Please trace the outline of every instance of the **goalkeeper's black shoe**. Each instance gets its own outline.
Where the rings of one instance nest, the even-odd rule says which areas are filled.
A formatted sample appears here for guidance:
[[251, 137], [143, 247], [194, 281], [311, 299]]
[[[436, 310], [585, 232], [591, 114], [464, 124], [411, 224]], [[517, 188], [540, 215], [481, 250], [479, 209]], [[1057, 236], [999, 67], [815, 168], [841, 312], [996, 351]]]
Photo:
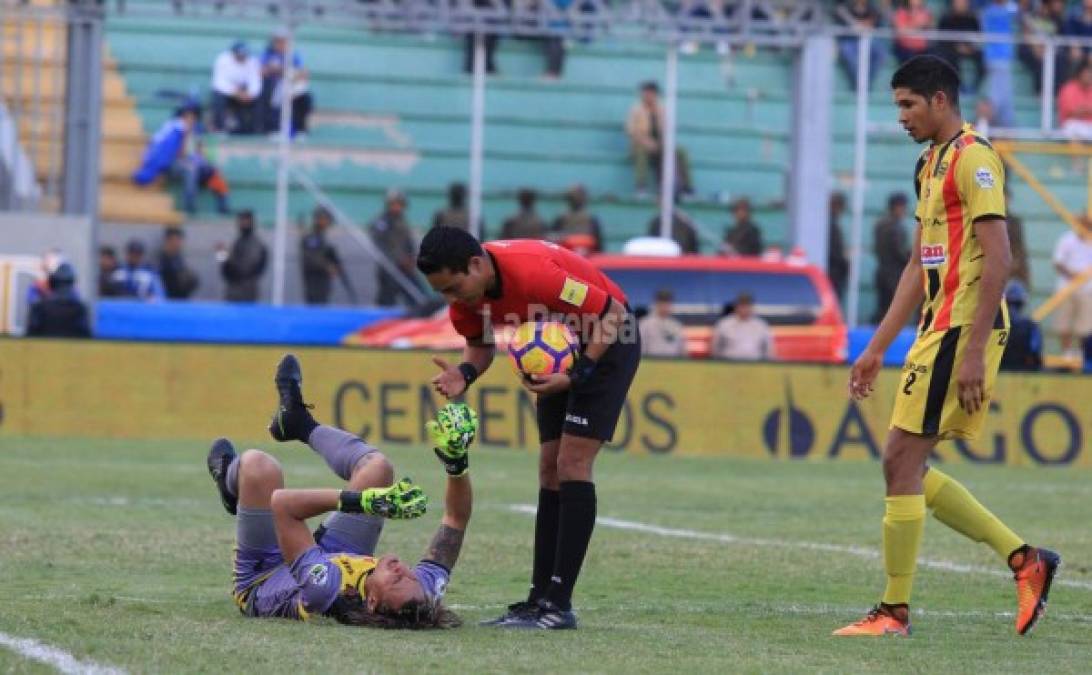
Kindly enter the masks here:
[[304, 403], [301, 390], [302, 374], [298, 359], [293, 354], [286, 354], [281, 360], [276, 371], [275, 382], [279, 397], [279, 404], [269, 426], [269, 432], [275, 440], [283, 442], [291, 440], [298, 440], [306, 443], [311, 432], [317, 425], [309, 410], [310, 406]]
[[537, 607], [535, 613], [524, 618], [516, 620], [500, 625], [504, 628], [541, 630], [564, 630], [577, 628], [577, 622], [575, 614], [570, 610], [563, 610], [554, 603], [541, 598], [537, 603]]
[[237, 497], [231, 494], [227, 487], [227, 476], [228, 468], [237, 455], [231, 442], [225, 438], [218, 438], [213, 443], [207, 455], [207, 467], [210, 475], [214, 481], [225, 509], [229, 514], [236, 515], [237, 511]]
[[538, 611], [538, 606], [536, 602], [528, 601], [522, 601], [508, 605], [506, 613], [494, 619], [481, 622], [479, 625], [489, 627], [504, 627], [511, 623], [518, 621], [522, 621], [535, 616]]

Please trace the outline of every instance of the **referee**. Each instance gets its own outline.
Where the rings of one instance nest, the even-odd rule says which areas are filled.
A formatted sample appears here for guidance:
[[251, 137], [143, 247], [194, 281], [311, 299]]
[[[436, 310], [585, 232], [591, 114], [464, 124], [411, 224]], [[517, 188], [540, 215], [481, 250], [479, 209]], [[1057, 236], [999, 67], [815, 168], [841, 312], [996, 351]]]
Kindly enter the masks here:
[[432, 359], [442, 371], [431, 381], [438, 392], [449, 398], [460, 397], [491, 364], [495, 354], [493, 326], [515, 325], [532, 320], [557, 320], [569, 325], [580, 340], [580, 355], [571, 371], [533, 378], [523, 384], [536, 395], [540, 446], [540, 487], [535, 528], [532, 582], [527, 600], [510, 605], [506, 613], [485, 625], [513, 628], [568, 629], [577, 627], [570, 600], [595, 526], [596, 500], [592, 466], [603, 443], [611, 440], [640, 360], [640, 342], [636, 322], [619, 287], [581, 256], [551, 243], [537, 240], [495, 241], [482, 245], [470, 233], [449, 226], [431, 229], [421, 243], [416, 266], [448, 303], [451, 323], [466, 340], [461, 363], [453, 366], [437, 356]]

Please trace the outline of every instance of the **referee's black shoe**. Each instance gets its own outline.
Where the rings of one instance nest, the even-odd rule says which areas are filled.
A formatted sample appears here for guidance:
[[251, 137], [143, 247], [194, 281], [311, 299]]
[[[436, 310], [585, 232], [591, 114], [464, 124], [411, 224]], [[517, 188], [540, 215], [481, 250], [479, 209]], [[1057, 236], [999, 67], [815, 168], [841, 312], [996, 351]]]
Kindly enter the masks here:
[[481, 622], [479, 625], [487, 627], [503, 627], [511, 623], [524, 620], [533, 617], [537, 615], [538, 607], [537, 603], [529, 600], [518, 602], [508, 605], [507, 610], [504, 614], [494, 619]]
[[269, 426], [269, 432], [275, 440], [283, 442], [291, 440], [298, 440], [306, 443], [311, 432], [317, 425], [309, 410], [310, 406], [304, 403], [302, 396], [302, 373], [298, 359], [292, 354], [286, 354], [279, 363], [274, 380], [279, 396], [279, 404]]
[[577, 628], [577, 622], [575, 614], [570, 610], [564, 610], [554, 603], [540, 598], [537, 602], [537, 608], [534, 613], [521, 619], [516, 619], [499, 626], [505, 628], [541, 630], [564, 630]]
[[223, 506], [229, 514], [236, 515], [238, 498], [227, 489], [227, 474], [228, 468], [237, 455], [231, 442], [225, 438], [218, 438], [213, 443], [207, 455], [207, 468], [218, 490]]

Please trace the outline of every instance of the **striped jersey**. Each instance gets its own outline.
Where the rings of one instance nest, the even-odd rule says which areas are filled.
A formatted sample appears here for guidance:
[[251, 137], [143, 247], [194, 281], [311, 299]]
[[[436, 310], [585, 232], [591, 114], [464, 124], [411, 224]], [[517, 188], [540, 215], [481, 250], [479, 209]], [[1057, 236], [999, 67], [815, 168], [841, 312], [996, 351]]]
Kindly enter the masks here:
[[[986, 139], [975, 132], [970, 124], [965, 124], [958, 135], [943, 145], [935, 144], [922, 152], [915, 170], [915, 189], [918, 199], [915, 215], [921, 229], [919, 256], [922, 264], [925, 295], [920, 326], [920, 331], [945, 331], [953, 327], [972, 324], [977, 309], [984, 254], [973, 229], [975, 221], [990, 217], [1004, 218], [1006, 214], [1004, 191], [1004, 168], [998, 155]], [[1001, 300], [994, 328], [1008, 328], [1007, 307]]]

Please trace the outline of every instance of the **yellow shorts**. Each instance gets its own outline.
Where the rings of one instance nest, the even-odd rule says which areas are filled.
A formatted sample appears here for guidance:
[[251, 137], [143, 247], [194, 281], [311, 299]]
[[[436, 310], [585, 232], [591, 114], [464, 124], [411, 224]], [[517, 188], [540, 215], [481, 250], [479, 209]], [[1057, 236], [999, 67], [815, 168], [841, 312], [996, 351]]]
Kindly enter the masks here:
[[960, 408], [956, 378], [965, 349], [970, 326], [958, 326], [945, 331], [928, 332], [918, 336], [908, 353], [899, 385], [890, 426], [916, 434], [972, 440], [980, 434], [985, 420], [1008, 334], [1008, 329], [993, 329], [985, 350], [985, 403], [976, 413], [969, 413]]

